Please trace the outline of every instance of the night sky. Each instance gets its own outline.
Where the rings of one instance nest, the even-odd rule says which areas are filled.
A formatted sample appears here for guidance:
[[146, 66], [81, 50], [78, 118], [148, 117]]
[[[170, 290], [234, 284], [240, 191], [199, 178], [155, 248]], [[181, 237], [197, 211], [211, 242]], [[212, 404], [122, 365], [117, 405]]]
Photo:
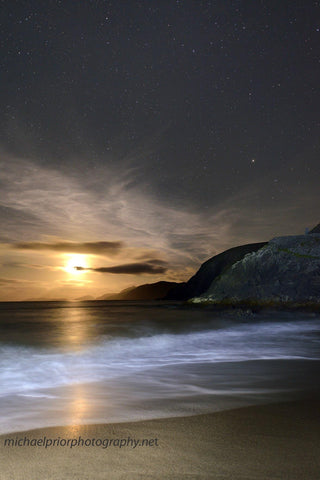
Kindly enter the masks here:
[[320, 127], [320, 2], [306, 0], [238, 1], [136, 0], [30, 1], [1, 0], [1, 8], [0, 249], [0, 300], [35, 298], [76, 298], [86, 294], [96, 296], [134, 285], [161, 280], [183, 281], [189, 278], [204, 260], [232, 246], [269, 239], [278, 235], [299, 234], [319, 223]]

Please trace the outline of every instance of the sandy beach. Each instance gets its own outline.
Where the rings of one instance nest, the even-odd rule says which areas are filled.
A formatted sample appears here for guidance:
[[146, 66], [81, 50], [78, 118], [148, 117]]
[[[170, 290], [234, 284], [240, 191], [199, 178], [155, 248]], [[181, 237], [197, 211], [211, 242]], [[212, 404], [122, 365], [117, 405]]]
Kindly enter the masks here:
[[235, 409], [211, 414], [115, 424], [46, 428], [4, 435], [0, 437], [1, 480], [47, 480], [154, 479], [189, 479], [246, 480], [253, 479], [278, 480], [318, 480], [320, 469], [320, 402], [313, 399]]

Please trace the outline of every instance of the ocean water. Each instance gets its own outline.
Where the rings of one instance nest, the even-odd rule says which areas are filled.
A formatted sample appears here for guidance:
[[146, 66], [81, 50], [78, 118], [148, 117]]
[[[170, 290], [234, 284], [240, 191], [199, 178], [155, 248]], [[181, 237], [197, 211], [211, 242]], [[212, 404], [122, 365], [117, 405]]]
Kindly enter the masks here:
[[50, 426], [124, 421], [203, 413], [247, 405], [299, 398], [316, 393], [320, 369], [320, 315], [312, 313], [274, 312], [253, 313], [239, 310], [219, 312], [212, 309], [174, 303], [144, 302], [21, 302], [17, 303], [0, 303], [0, 433]]

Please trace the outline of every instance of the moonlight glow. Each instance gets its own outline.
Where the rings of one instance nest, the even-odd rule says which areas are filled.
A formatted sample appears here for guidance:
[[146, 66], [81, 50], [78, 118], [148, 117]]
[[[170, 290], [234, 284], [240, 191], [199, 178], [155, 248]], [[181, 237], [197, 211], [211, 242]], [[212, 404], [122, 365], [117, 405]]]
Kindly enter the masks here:
[[78, 267], [87, 268], [88, 266], [87, 256], [85, 255], [76, 254], [76, 255], [73, 254], [68, 256], [66, 265], [63, 269], [68, 273], [74, 275], [80, 275], [84, 273], [86, 271], [82, 270], [77, 270], [76, 267]]

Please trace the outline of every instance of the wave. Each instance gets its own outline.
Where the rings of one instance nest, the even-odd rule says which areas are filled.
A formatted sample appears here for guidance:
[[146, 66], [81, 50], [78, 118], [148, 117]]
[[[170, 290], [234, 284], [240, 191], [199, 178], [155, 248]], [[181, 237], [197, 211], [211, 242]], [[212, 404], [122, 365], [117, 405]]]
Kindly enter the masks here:
[[0, 349], [0, 372], [1, 396], [13, 394], [20, 395], [28, 395], [32, 392], [42, 395], [39, 390], [69, 385], [104, 381], [165, 366], [208, 363], [235, 362], [243, 362], [253, 360], [286, 360], [297, 359], [320, 360], [320, 325], [318, 321], [300, 320], [285, 322], [270, 322], [234, 325], [224, 328], [177, 334], [161, 333], [135, 338], [101, 336], [99, 344], [88, 346], [79, 351], [67, 352], [56, 349], [17, 346], [1, 344]]

